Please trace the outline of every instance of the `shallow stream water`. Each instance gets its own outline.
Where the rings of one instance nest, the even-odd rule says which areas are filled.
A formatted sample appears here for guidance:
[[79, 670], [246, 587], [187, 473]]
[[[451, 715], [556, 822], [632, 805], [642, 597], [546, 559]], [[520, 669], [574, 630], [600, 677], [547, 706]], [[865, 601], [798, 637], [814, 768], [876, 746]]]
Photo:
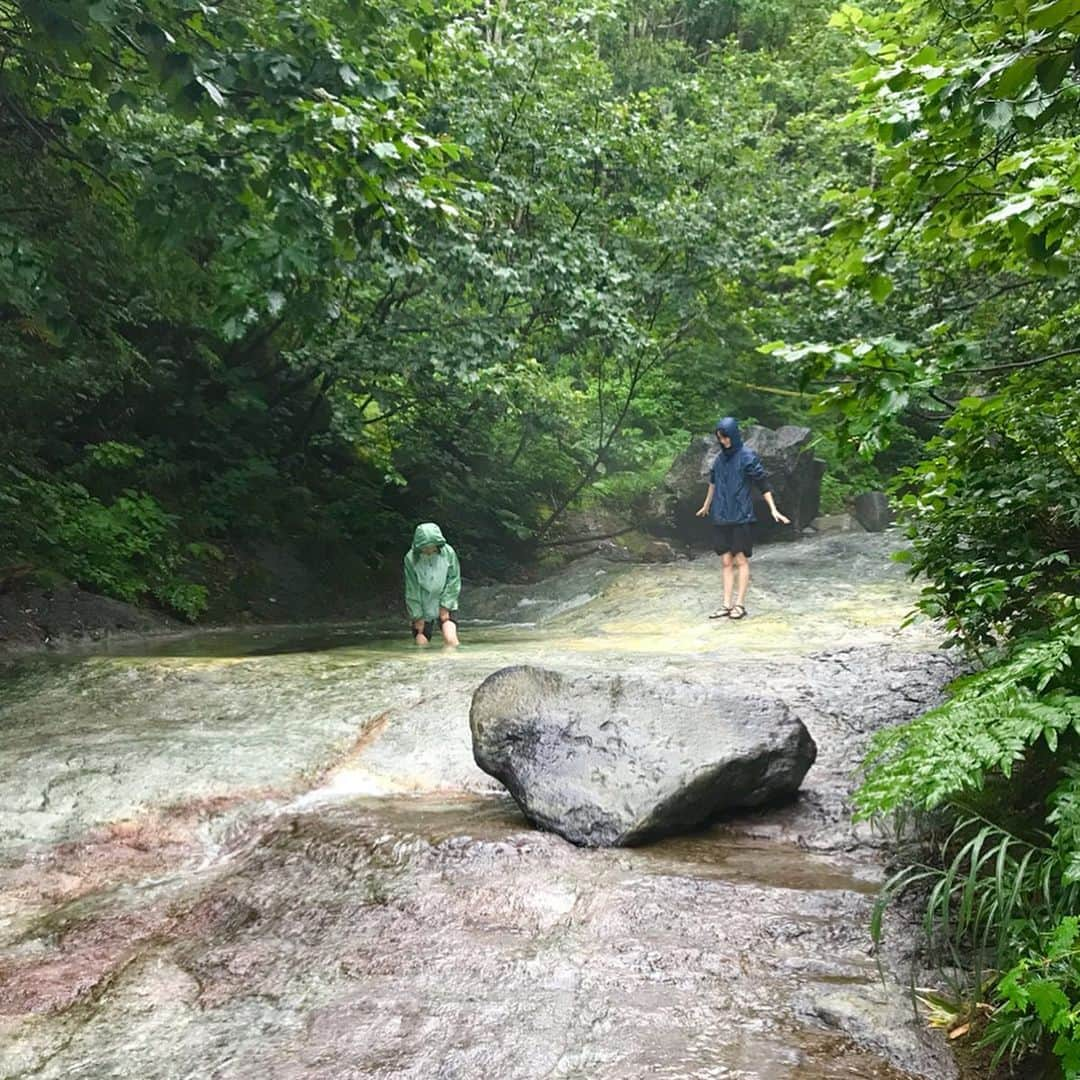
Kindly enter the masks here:
[[[202, 633], [9, 664], [0, 691], [0, 1077], [490, 1077], [947, 1078], [953, 1066], [910, 1013], [900, 949], [881, 983], [865, 925], [881, 873], [881, 852], [867, 829], [851, 825], [846, 799], [859, 753], [873, 729], [911, 716], [935, 701], [949, 670], [928, 628], [897, 629], [914, 599], [885, 537], [848, 534], [764, 549], [757, 558], [748, 620], [709, 622], [721, 578], [715, 556], [651, 567], [585, 559], [541, 585], [467, 590], [460, 650], [416, 649], [395, 629], [366, 625]], [[796, 802], [724, 820], [703, 832], [637, 849], [583, 850], [531, 828], [505, 793], [473, 764], [467, 720], [472, 690], [495, 669], [515, 663], [733, 682], [785, 701], [816, 737], [820, 755]]]

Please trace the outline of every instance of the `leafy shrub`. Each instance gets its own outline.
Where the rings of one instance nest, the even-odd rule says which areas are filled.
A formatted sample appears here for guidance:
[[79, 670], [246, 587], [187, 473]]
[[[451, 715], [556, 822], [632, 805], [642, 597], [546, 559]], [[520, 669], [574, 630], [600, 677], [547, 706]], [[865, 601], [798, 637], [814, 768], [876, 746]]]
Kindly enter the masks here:
[[1078, 371], [1075, 360], [1020, 373], [1007, 380], [996, 393], [962, 399], [939, 435], [929, 443], [925, 460], [900, 472], [900, 513], [909, 530], [911, 571], [925, 581], [918, 608], [943, 623], [953, 644], [964, 646], [981, 670], [955, 684], [949, 701], [908, 724], [879, 734], [872, 743], [856, 802], [862, 816], [935, 812], [954, 825], [935, 856], [907, 867], [886, 885], [882, 903], [911, 886], [926, 889], [924, 929], [934, 952], [945, 951], [952, 963], [992, 969], [992, 1012], [983, 1037], [1000, 1060], [1052, 1049], [1068, 1076], [1080, 1076], [1075, 1020], [1080, 1014], [1080, 989], [1066, 919], [1080, 907], [1080, 575], [1080, 477], [1074, 408]]
[[[924, 927], [928, 943], [955, 964], [976, 966], [975, 985], [982, 985], [982, 969], [1006, 970], [993, 991], [997, 1003], [984, 1037], [998, 1055], [1017, 1059], [1050, 1043], [1068, 1076], [1080, 1076], [1077, 1037], [1080, 1000], [1077, 959], [1067, 918], [1080, 907], [1080, 614], [1073, 614], [1052, 628], [1018, 641], [1003, 660], [957, 683], [953, 694], [944, 704], [908, 724], [878, 733], [864, 762], [865, 778], [854, 798], [860, 817], [941, 810], [955, 822], [934, 858], [905, 867], [883, 888], [871, 927], [875, 938], [881, 938], [881, 911], [897, 895], [914, 886], [926, 889]], [[995, 789], [988, 811], [998, 818], [1012, 817], [1023, 827], [1023, 836], [970, 809], [991, 778], [1030, 777], [1040, 747], [1049, 758], [1037, 764], [1052, 787], [1042, 814], [1028, 804], [1035, 791], [1023, 778]]]
[[1052, 624], [1066, 613], [1069, 599], [1080, 591], [1080, 496], [1080, 436], [1073, 418], [1080, 388], [1080, 366], [1074, 362], [1051, 373], [1015, 378], [999, 393], [983, 398], [964, 398], [941, 434], [928, 445], [926, 460], [900, 474], [901, 511], [913, 540], [912, 571], [927, 579], [919, 606], [926, 614], [941, 618], [957, 640], [979, 646]]
[[877, 733], [863, 764], [865, 778], [854, 799], [861, 817], [893, 812], [906, 806], [930, 811], [982, 787], [987, 775], [996, 770], [1006, 777], [1041, 738], [1052, 753], [1068, 736], [1080, 736], [1080, 702], [1076, 664], [1080, 662], [1080, 616], [1074, 615], [1051, 630], [1018, 643], [1009, 658], [955, 684], [953, 694], [946, 702], [911, 722]]
[[1006, 1053], [1016, 1057], [1027, 1047], [1049, 1040], [1067, 1080], [1080, 1076], [1080, 971], [1080, 919], [1075, 914], [1062, 917], [1054, 926], [1040, 933], [1030, 949], [1001, 978], [997, 990], [1003, 1002], [991, 1019], [988, 1039], [998, 1045], [997, 1061]]
[[206, 606], [206, 588], [184, 580], [179, 571], [187, 558], [178, 536], [175, 517], [166, 512], [157, 500], [147, 493], [127, 488], [108, 504], [94, 497], [79, 483], [63, 480], [42, 480], [12, 468], [0, 492], [19, 524], [17, 534], [8, 539], [10, 553], [44, 559], [50, 568], [85, 586], [130, 603], [150, 595], [185, 618], [195, 619]]

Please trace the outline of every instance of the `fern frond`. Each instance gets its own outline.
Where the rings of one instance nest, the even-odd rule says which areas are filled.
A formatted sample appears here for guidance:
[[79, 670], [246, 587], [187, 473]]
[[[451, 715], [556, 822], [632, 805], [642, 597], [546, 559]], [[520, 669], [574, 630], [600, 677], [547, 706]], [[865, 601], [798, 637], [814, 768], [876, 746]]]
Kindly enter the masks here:
[[1075, 762], [1065, 767], [1065, 777], [1050, 796], [1051, 811], [1046, 821], [1054, 827], [1054, 844], [1063, 866], [1063, 880], [1069, 884], [1080, 887], [1080, 763]]
[[875, 735], [863, 763], [863, 780], [854, 797], [857, 818], [863, 819], [908, 808], [929, 811], [983, 786], [988, 773], [996, 772], [1008, 777], [1040, 739], [1055, 753], [1063, 736], [1080, 734], [1080, 697], [1074, 658], [1080, 655], [1080, 618], [1065, 619], [1048, 635], [1019, 644], [1005, 661], [955, 683], [951, 699], [915, 720]]

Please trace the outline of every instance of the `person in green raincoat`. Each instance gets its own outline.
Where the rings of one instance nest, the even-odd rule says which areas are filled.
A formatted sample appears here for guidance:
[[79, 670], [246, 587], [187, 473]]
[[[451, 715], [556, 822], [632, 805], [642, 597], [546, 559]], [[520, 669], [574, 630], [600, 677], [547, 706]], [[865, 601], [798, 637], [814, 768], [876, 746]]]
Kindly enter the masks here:
[[461, 586], [459, 561], [455, 551], [445, 539], [438, 525], [424, 522], [416, 527], [411, 548], [404, 557], [405, 603], [410, 618], [413, 637], [418, 645], [426, 645], [432, 640], [434, 625], [437, 619], [445, 645], [458, 646], [457, 623], [457, 608]]

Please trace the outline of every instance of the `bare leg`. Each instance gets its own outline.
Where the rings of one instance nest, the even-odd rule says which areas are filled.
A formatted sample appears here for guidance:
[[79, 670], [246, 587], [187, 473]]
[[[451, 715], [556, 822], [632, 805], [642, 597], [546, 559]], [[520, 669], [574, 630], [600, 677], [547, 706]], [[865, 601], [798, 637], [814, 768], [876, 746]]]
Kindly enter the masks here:
[[722, 555], [723, 569], [723, 589], [724, 599], [723, 603], [725, 608], [730, 608], [732, 605], [732, 597], [734, 582], [734, 562], [732, 553], [727, 552]]
[[738, 588], [736, 604], [741, 606], [744, 605], [751, 579], [750, 568], [750, 561], [744, 553], [739, 553], [734, 556], [734, 560], [738, 576]]
[[414, 635], [414, 641], [417, 646], [425, 646], [429, 644], [429, 640], [424, 631], [425, 623], [423, 619], [413, 621], [413, 629], [417, 631]]
[[450, 612], [444, 608], [440, 610], [440, 626], [443, 637], [444, 644], [451, 647], [455, 647], [459, 645], [456, 623], [449, 618]]

